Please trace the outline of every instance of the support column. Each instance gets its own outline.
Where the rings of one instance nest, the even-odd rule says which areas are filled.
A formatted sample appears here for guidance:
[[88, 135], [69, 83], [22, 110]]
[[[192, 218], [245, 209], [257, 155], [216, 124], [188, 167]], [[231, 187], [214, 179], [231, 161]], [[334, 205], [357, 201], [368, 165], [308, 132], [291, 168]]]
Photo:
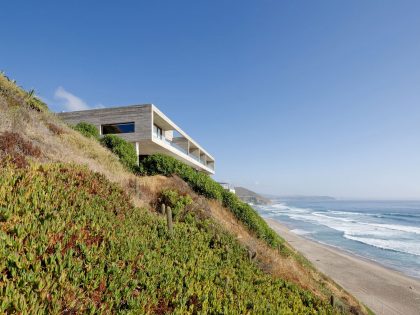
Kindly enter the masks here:
[[139, 165], [139, 157], [140, 153], [139, 142], [135, 142], [136, 153], [137, 159], [137, 165]]

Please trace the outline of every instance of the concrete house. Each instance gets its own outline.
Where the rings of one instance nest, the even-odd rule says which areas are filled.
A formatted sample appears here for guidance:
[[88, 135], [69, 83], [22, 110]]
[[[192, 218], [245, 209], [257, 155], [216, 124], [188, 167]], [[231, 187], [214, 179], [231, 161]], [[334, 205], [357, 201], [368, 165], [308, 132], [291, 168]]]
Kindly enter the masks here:
[[145, 104], [120, 107], [97, 109], [58, 113], [57, 115], [66, 122], [73, 125], [83, 121], [95, 125], [98, 129], [101, 135], [112, 134], [116, 134], [134, 145], [140, 159], [144, 156], [150, 155], [156, 153], [162, 153], [173, 157], [187, 164], [200, 171], [210, 174], [215, 174], [215, 159], [203, 148], [165, 115], [153, 104]]

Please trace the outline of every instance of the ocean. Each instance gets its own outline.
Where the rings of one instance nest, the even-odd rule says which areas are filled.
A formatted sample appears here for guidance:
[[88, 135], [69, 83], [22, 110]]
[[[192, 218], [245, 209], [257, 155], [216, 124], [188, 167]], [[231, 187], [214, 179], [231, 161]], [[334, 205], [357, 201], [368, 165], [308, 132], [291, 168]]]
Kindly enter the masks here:
[[322, 243], [333, 246], [399, 271], [413, 277], [420, 278], [420, 201], [344, 201], [340, 200], [322, 201], [301, 201], [297, 200], [289, 201], [274, 200], [274, 204], [267, 206], [254, 206], [263, 217], [273, 219], [287, 226], [292, 232]]

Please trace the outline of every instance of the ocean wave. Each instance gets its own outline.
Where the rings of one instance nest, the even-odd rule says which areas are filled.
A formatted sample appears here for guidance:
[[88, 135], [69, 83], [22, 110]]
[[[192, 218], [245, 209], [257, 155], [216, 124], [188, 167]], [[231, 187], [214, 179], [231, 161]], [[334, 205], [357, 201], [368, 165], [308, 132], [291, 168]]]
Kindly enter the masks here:
[[[419, 277], [420, 247], [420, 203], [416, 204], [415, 208], [407, 210], [405, 202], [394, 206], [387, 203], [378, 204], [367, 202], [356, 206], [352, 203], [338, 203], [335, 209], [332, 204], [318, 204], [314, 206], [310, 203], [297, 203], [290, 206], [283, 201], [281, 204], [265, 206], [264, 212], [269, 211], [270, 216], [289, 225], [293, 233], [305, 236], [322, 243], [348, 251], [366, 258], [372, 259], [412, 275]], [[346, 208], [354, 211], [347, 211]]]
[[[272, 213], [279, 213], [278, 210], [282, 210], [280, 213], [289, 217], [290, 218], [295, 220], [308, 222], [314, 224], [326, 226], [335, 230], [340, 231], [348, 235], [361, 236], [390, 237], [405, 236], [401, 233], [409, 233], [420, 234], [420, 227], [406, 225], [392, 224], [385, 224], [372, 222], [368, 222], [368, 218], [364, 218], [363, 216], [372, 214], [368, 213], [368, 214], [357, 212], [331, 211], [315, 211], [305, 208], [290, 207], [284, 204], [272, 205], [275, 209]], [[338, 217], [333, 215], [348, 215], [351, 217]]]
[[370, 223], [367, 225], [376, 226], [374, 227], [384, 228], [392, 230], [405, 232], [410, 233], [419, 234], [420, 236], [420, 227], [408, 226], [404, 225], [386, 224], [376, 224]]
[[[420, 248], [419, 243], [420, 227], [416, 226], [386, 223], [382, 223], [375, 218], [375, 214], [369, 213], [337, 211], [333, 210], [321, 211], [305, 208], [291, 207], [285, 204], [278, 204], [270, 207], [271, 213], [284, 215], [294, 220], [301, 221], [320, 226], [324, 226], [342, 233], [342, 236], [347, 239], [357, 241], [364, 244], [388, 250], [396, 251], [420, 256]], [[309, 231], [301, 229], [294, 229], [293, 232], [297, 234], [309, 234]]]
[[310, 209], [311, 208], [302, 208], [289, 206], [285, 204], [279, 203], [281, 204], [276, 204], [269, 206], [272, 209], [278, 211], [278, 210], [290, 212], [304, 213], [308, 213], [314, 210]]
[[382, 249], [411, 254], [416, 256], [420, 256], [420, 247], [417, 241], [411, 241], [403, 240], [405, 241], [393, 240], [389, 240], [377, 239], [362, 237], [347, 235], [345, 233], [344, 237], [348, 239], [363, 243], [372, 246]]
[[359, 215], [366, 216], [371, 216], [375, 214], [370, 213], [365, 213], [349, 211], [348, 212], [344, 211], [328, 210], [328, 214], [329, 213], [340, 215], [354, 215], [361, 216]]
[[344, 222], [355, 222], [355, 220], [350, 218], [346, 218], [340, 217], [329, 216], [328, 213], [320, 212], [313, 212], [312, 214], [315, 216], [322, 217], [327, 219], [331, 219]]
[[306, 230], [300, 229], [291, 229], [293, 230], [289, 230], [292, 232], [299, 235], [305, 235], [313, 233], [311, 232]]
[[330, 217], [325, 215], [313, 214], [290, 214], [289, 217], [295, 220], [305, 221], [306, 222], [327, 227], [344, 233], [344, 234], [356, 236], [367, 236], [381, 238], [395, 238], [403, 236], [404, 231], [400, 231], [395, 229], [390, 229], [385, 227], [373, 226], [369, 223], [361, 222], [353, 220], [347, 220], [342, 218]]

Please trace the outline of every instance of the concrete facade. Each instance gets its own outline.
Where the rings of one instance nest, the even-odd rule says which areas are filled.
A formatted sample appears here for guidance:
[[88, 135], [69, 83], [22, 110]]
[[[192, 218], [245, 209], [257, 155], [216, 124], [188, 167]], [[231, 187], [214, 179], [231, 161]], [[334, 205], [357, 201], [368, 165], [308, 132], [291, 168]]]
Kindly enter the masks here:
[[113, 124], [134, 123], [134, 132], [122, 133], [116, 134], [131, 143], [135, 146], [138, 156], [149, 155], [156, 153], [162, 153], [173, 157], [195, 168], [208, 174], [215, 174], [215, 159], [203, 148], [180, 128], [165, 115], [153, 104], [145, 104], [139, 105], [79, 111], [58, 113], [57, 115], [66, 122], [73, 125], [83, 121], [95, 125], [98, 129], [101, 135], [103, 134], [103, 126]]

